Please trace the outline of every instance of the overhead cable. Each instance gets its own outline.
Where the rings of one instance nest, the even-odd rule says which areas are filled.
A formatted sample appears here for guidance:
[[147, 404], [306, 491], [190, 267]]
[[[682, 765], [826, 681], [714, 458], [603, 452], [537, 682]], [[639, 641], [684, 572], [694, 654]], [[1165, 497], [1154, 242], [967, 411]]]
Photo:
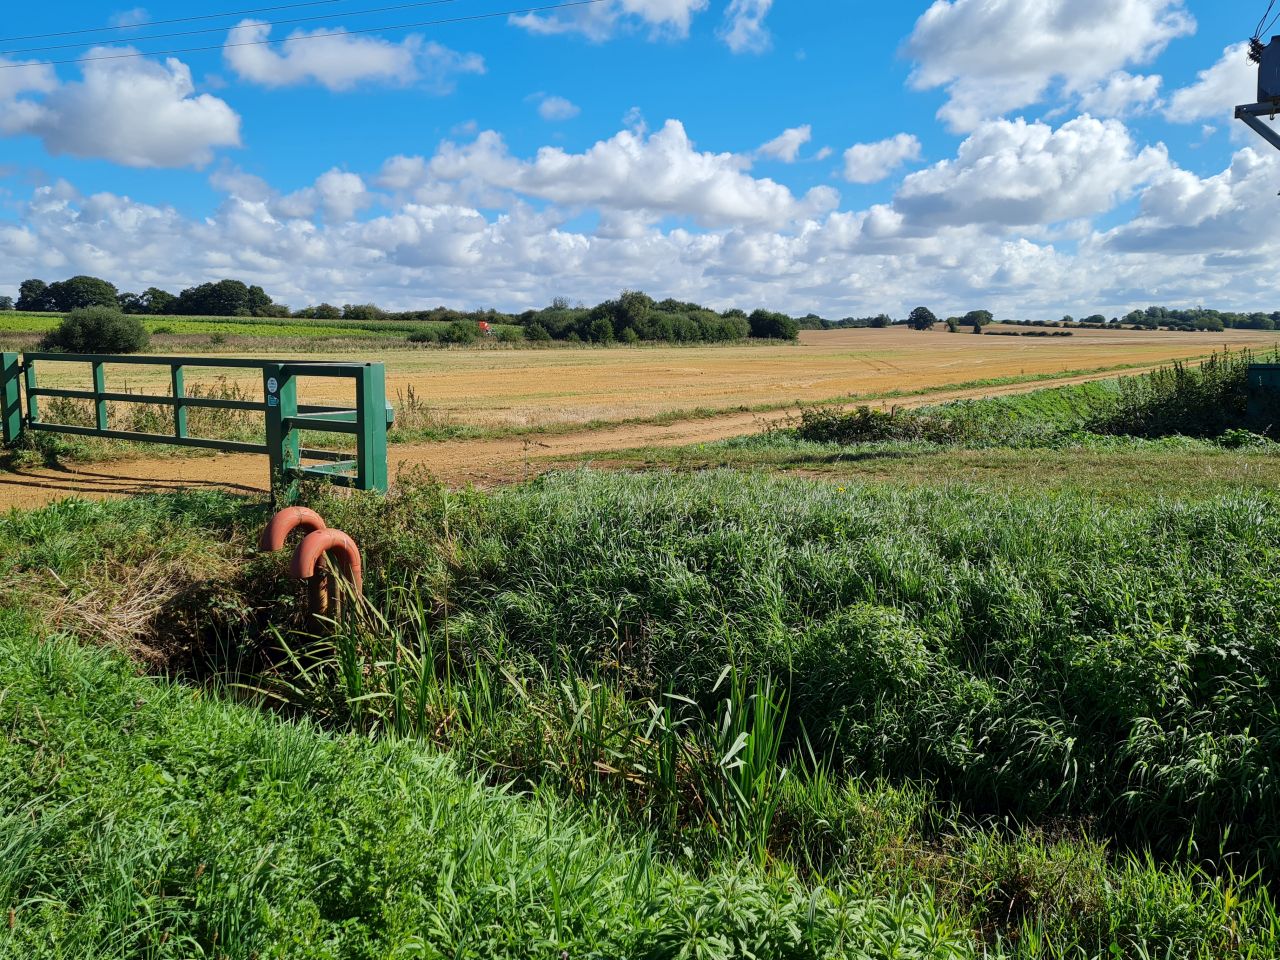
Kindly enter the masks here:
[[[120, 44], [222, 32], [235, 27], [230, 24], [184, 31], [138, 36], [113, 38], [105, 42]], [[344, 11], [340, 16], [347, 17], [367, 15], [458, 2], [458, 0], [411, 0], [411, 1], [388, 6], [360, 10]], [[85, 45], [85, 41], [6, 50], [0, 50], [0, 56], [7, 56], [52, 50], [80, 47]], [[323, 14], [269, 21], [258, 21], [261, 26], [276, 26], [333, 19], [334, 13]]]
[[74, 64], [127, 59], [151, 56], [162, 56], [277, 43], [290, 44], [322, 39], [487, 20], [504, 17], [518, 16], [593, 5], [607, 0], [565, 0], [565, 2], [409, 23], [396, 24], [284, 38], [278, 40], [230, 41], [220, 44], [152, 51], [133, 51], [76, 58], [0, 64], [0, 70], [32, 68], [36, 66]]
[[160, 20], [152, 20], [140, 23], [85, 28], [22, 36], [0, 37], [0, 43], [7, 43], [93, 33], [135, 29], [145, 26], [155, 26], [231, 17], [289, 9], [318, 6], [344, 2], [344, 0], [303, 0], [305, 1], [221, 13], [207, 14]]

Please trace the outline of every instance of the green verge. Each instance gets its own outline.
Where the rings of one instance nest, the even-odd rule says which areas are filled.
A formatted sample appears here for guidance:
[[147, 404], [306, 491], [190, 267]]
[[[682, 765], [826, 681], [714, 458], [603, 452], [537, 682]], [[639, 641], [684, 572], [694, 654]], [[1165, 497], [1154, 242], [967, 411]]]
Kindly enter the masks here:
[[866, 946], [892, 943], [898, 957], [959, 957], [975, 955], [964, 934], [924, 903], [804, 888], [793, 879], [727, 863], [699, 878], [656, 862], [651, 852], [549, 799], [509, 797], [460, 774], [450, 760], [414, 746], [328, 735], [304, 723], [293, 725], [159, 681], [139, 678], [123, 658], [58, 640], [38, 641], [10, 614], [0, 622], [0, 780], [0, 906], [8, 908], [8, 922], [0, 926], [0, 955], [17, 958], [104, 957], [477, 958], [572, 957], [820, 957], [872, 955]]
[[[310, 889], [332, 899], [297, 912], [304, 942], [327, 936], [342, 946], [309, 954], [265, 925], [266, 956], [384, 956], [423, 935], [422, 955], [556, 956], [558, 941], [574, 956], [771, 956], [1274, 957], [1280, 924], [1274, 909], [1277, 718], [1280, 552], [1274, 498], [1240, 496], [1116, 507], [1079, 497], [852, 487], [720, 472], [695, 476], [567, 474], [487, 495], [408, 485], [391, 498], [318, 496], [310, 501], [365, 549], [371, 606], [324, 641], [305, 635], [280, 557], [246, 560], [263, 505], [214, 494], [61, 505], [0, 520], [5, 605], [56, 614], [61, 627], [90, 642], [153, 643], [174, 632], [188, 636], [210, 688], [252, 693], [300, 720], [292, 727], [161, 682], [129, 679], [124, 665], [58, 642], [41, 645], [11, 626], [0, 711], [16, 761], [5, 809], [16, 823], [87, 805], [84, 823], [30, 846], [19, 894], [24, 944], [89, 944], [77, 923], [107, 931], [114, 886], [77, 887], [77, 877], [127, 876], [124, 916], [226, 902], [261, 883], [263, 924], [295, 922], [271, 906]], [[501, 839], [503, 817], [538, 819], [554, 837], [595, 837], [584, 870], [603, 891], [589, 916], [582, 886], [561, 900], [593, 923], [556, 942], [541, 927], [548, 879], [517, 864], [546, 862], [543, 848], [475, 846], [478, 833], [440, 813], [434, 838], [423, 839], [401, 800], [429, 785], [403, 771], [432, 755], [401, 740], [429, 743], [490, 784], [530, 794], [482, 831]], [[532, 946], [474, 940], [476, 955], [438, 932], [436, 907], [441, 846], [478, 852], [453, 883], [459, 916], [504, 917]], [[818, 926], [847, 907], [898, 925], [853, 923], [844, 942], [803, 925], [800, 944], [738, 927], [708, 946], [742, 890], [741, 909], [788, 924], [793, 904], [818, 902]], [[103, 812], [120, 803], [127, 814], [106, 822], [157, 831], [181, 854], [170, 874], [138, 873], [109, 851], [157, 849], [148, 832], [116, 836], [99, 861], [85, 860]], [[697, 895], [691, 900], [639, 899], [599, 863], [614, 855]], [[337, 758], [318, 781], [294, 764], [275, 776], [270, 751], [311, 755]], [[232, 851], [226, 892], [199, 893], [214, 863], [205, 834]], [[149, 583], [182, 583], [196, 570], [214, 578], [157, 598]], [[504, 892], [515, 869], [520, 896], [467, 885], [480, 868]], [[115, 664], [77, 680], [47, 662]], [[221, 726], [224, 715], [261, 733], [248, 745]], [[378, 762], [407, 785], [389, 794]]]
[[1015, 494], [1026, 491], [1074, 494], [1121, 504], [1141, 504], [1158, 497], [1176, 500], [1246, 493], [1270, 493], [1280, 490], [1280, 449], [1226, 449], [1216, 444], [1186, 439], [1126, 442], [1046, 448], [987, 447], [972, 449], [920, 442], [889, 442], [849, 446], [801, 441], [780, 433], [672, 448], [649, 447], [592, 454], [595, 467], [635, 470], [666, 469], [691, 472], [729, 468], [744, 471], [804, 475], [846, 485], [873, 483], [939, 488], [962, 486], [982, 491]]

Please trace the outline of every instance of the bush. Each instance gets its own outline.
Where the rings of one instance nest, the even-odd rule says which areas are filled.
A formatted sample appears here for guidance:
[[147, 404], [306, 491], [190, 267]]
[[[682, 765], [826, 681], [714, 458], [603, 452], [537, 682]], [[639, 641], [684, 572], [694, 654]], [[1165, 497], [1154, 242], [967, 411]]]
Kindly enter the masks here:
[[407, 339], [409, 343], [417, 344], [428, 343], [439, 343], [441, 337], [435, 328], [426, 328], [410, 334]]
[[441, 333], [440, 340], [445, 343], [465, 345], [473, 343], [480, 338], [480, 330], [477, 322], [465, 320], [455, 320]]
[[751, 337], [762, 339], [797, 340], [799, 332], [799, 324], [792, 318], [784, 314], [762, 310], [756, 310], [749, 316], [750, 333]]
[[1248, 419], [1248, 369], [1254, 358], [1248, 354], [1224, 354], [1214, 355], [1197, 368], [1177, 363], [1142, 376], [1122, 379], [1118, 406], [1087, 426], [1094, 432], [1107, 435], [1124, 435], [1151, 438], [1177, 434], [1203, 438], [1216, 438], [1230, 429], [1244, 426]]
[[114, 309], [97, 306], [72, 310], [59, 326], [45, 336], [40, 343], [41, 349], [77, 353], [134, 353], [145, 349], [149, 343], [149, 336], [141, 321], [136, 317], [124, 315]]
[[967, 437], [969, 422], [961, 418], [923, 413], [895, 408], [887, 411], [879, 410], [864, 405], [849, 413], [838, 410], [815, 408], [802, 410], [797, 433], [800, 438], [811, 442], [849, 444], [894, 441], [925, 441], [941, 443], [957, 442]]

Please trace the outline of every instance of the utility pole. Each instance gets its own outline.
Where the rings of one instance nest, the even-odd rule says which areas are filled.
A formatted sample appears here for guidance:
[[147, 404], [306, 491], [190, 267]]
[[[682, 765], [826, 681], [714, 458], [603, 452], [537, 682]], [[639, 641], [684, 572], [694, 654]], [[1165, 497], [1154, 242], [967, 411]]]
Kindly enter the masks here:
[[1236, 106], [1235, 117], [1246, 124], [1276, 148], [1280, 150], [1280, 133], [1261, 118], [1265, 117], [1274, 120], [1280, 110], [1280, 36], [1274, 36], [1265, 47], [1259, 39], [1251, 40], [1249, 58], [1259, 66], [1257, 103]]

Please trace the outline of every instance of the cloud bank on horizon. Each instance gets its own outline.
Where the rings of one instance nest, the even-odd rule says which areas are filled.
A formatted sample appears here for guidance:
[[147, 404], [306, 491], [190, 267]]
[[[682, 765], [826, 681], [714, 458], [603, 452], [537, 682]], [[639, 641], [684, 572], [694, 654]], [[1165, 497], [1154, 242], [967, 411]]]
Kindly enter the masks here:
[[[230, 275], [246, 279], [297, 306], [322, 300], [410, 305], [539, 307], [555, 296], [597, 300], [627, 287], [716, 305], [749, 304], [836, 317], [929, 304], [950, 313], [984, 306], [1010, 318], [1115, 311], [1151, 303], [1277, 309], [1263, 266], [1280, 245], [1268, 223], [1280, 184], [1280, 154], [1231, 124], [1232, 105], [1252, 99], [1254, 76], [1238, 38], [1257, 20], [1251, 4], [1202, 0], [945, 0], [872, 14], [763, 0], [616, 0], [474, 24], [449, 35], [415, 29], [382, 34], [335, 15], [303, 27], [241, 19], [212, 40], [220, 51], [120, 57], [167, 47], [145, 40], [146, 24], [189, 8], [171, 6], [117, 11], [126, 44], [101, 37], [69, 53], [87, 62], [52, 67], [16, 43], [0, 43], [0, 294], [28, 276], [103, 275], [124, 287], [181, 286]], [[14, 35], [46, 32], [38, 11], [25, 11], [8, 27]], [[90, 4], [73, 3], [64, 23], [94, 23]]]

